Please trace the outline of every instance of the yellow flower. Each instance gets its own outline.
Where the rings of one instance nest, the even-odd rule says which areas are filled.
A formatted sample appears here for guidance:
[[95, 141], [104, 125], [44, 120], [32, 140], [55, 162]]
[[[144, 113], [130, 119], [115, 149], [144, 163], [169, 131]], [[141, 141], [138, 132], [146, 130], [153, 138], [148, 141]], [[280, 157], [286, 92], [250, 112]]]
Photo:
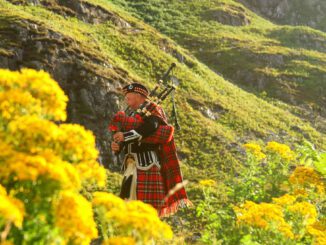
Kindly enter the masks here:
[[233, 208], [236, 214], [237, 218], [237, 222], [240, 226], [242, 224], [264, 229], [269, 229], [275, 225], [278, 227], [278, 230], [288, 237], [292, 237], [294, 236], [291, 230], [291, 226], [285, 222], [283, 215], [282, 207], [278, 205], [270, 203], [263, 203], [257, 204], [247, 200], [244, 204], [239, 207], [236, 206]]
[[[7, 133], [8, 142], [17, 148], [22, 149], [20, 150], [28, 151], [35, 154], [36, 153], [43, 152], [43, 150], [49, 148], [54, 147], [55, 142], [57, 142], [60, 132], [58, 126], [54, 123], [36, 116], [22, 116], [8, 124], [8, 135]], [[11, 135], [15, 135], [15, 137], [11, 137]]]
[[290, 225], [284, 222], [281, 222], [278, 226], [278, 231], [279, 231], [285, 235], [287, 237], [291, 239], [294, 239], [294, 235], [292, 231], [292, 229]]
[[125, 207], [125, 203], [122, 199], [111, 193], [103, 192], [94, 192], [93, 194], [93, 198], [92, 202], [94, 206], [104, 206], [107, 210], [111, 210], [113, 208], [123, 209]]
[[300, 196], [305, 197], [309, 196], [308, 195], [308, 193], [304, 190], [306, 189], [294, 189], [293, 194], [298, 197]]
[[285, 160], [290, 161], [295, 159], [295, 155], [293, 151], [290, 148], [290, 147], [284, 144], [281, 144], [277, 142], [273, 141], [269, 142], [268, 143], [266, 149], [270, 151], [278, 154]]
[[301, 214], [304, 218], [306, 224], [312, 224], [316, 221], [317, 217], [317, 212], [315, 206], [308, 202], [297, 202], [292, 205], [288, 206], [288, 209], [290, 212], [297, 213]]
[[288, 194], [286, 194], [278, 198], [272, 198], [274, 203], [279, 205], [284, 206], [289, 205], [294, 203], [296, 199], [297, 198]]
[[14, 243], [10, 241], [2, 241], [1, 240], [0, 245], [14, 245]]
[[314, 237], [314, 240], [313, 245], [324, 245], [326, 241], [326, 226], [324, 225], [320, 222], [314, 222], [316, 223], [307, 226], [307, 232]]
[[93, 218], [93, 213], [91, 203], [86, 200], [85, 198], [78, 194], [67, 191], [62, 192], [58, 201], [55, 206], [55, 221], [56, 226], [60, 228], [66, 240], [74, 243], [75, 244], [85, 244], [89, 245], [91, 240], [97, 237], [98, 233], [97, 234], [96, 224]]
[[161, 238], [170, 239], [173, 237], [173, 233], [170, 227], [165, 223], [160, 220], [158, 216], [157, 210], [150, 205], [139, 201], [130, 201], [126, 202], [121, 199], [110, 193], [99, 192], [95, 192], [93, 200], [93, 206], [99, 208], [105, 208], [105, 220], [111, 224], [114, 228], [114, 230], [120, 231], [129, 230], [131, 229], [142, 237], [143, 241], [148, 241], [152, 238]]
[[74, 166], [66, 162], [64, 162], [59, 158], [54, 155], [52, 151], [45, 151], [41, 154], [37, 155], [31, 155], [23, 153], [17, 152], [8, 158], [6, 162], [0, 165], [0, 177], [9, 178], [12, 174], [15, 180], [30, 180], [35, 181], [41, 176], [46, 177], [50, 179], [58, 181], [63, 189], [76, 189], [78, 190], [81, 186], [80, 179], [77, 171]]
[[325, 193], [325, 189], [324, 182], [321, 177], [314, 169], [310, 167], [298, 166], [291, 175], [289, 179], [289, 181], [293, 184], [294, 184], [305, 187], [306, 186], [313, 186], [317, 188], [318, 193]]
[[31, 94], [25, 91], [22, 91], [15, 89], [4, 92], [0, 92], [0, 112], [2, 115], [2, 117], [8, 120], [12, 120], [24, 115], [41, 115], [42, 108], [41, 107], [41, 102], [33, 97]]
[[[49, 74], [43, 71], [37, 71], [30, 69], [22, 69], [20, 72], [18, 71], [13, 72], [8, 70], [0, 69], [0, 87], [5, 93], [14, 90], [19, 94], [22, 94], [22, 98], [18, 102], [24, 110], [28, 110], [29, 111], [28, 107], [32, 105], [32, 107], [38, 108], [36, 112], [40, 112], [38, 106], [40, 104], [42, 108], [42, 112], [48, 119], [59, 120], [66, 120], [66, 106], [68, 98], [60, 87], [57, 82], [52, 79]], [[12, 112], [13, 107], [10, 109], [5, 111], [5, 117], [10, 116], [10, 112]], [[0, 101], [0, 111], [1, 109], [1, 99]], [[28, 101], [32, 101], [34, 103], [29, 103]], [[14, 99], [18, 99], [17, 95]], [[31, 99], [32, 96], [35, 99]]]
[[60, 134], [57, 141], [61, 148], [61, 150], [67, 158], [66, 160], [73, 163], [77, 163], [91, 161], [96, 160], [99, 154], [95, 147], [95, 136], [90, 130], [86, 130], [83, 126], [76, 124], [61, 124], [60, 127]]
[[266, 158], [266, 156], [263, 152], [262, 154], [262, 150], [260, 146], [256, 144], [252, 143], [248, 143], [243, 145], [245, 147], [246, 151], [247, 151], [254, 155], [258, 160], [262, 160], [262, 159]]
[[92, 161], [87, 161], [89, 162], [85, 162], [78, 164], [76, 164], [75, 167], [79, 174], [80, 178], [81, 178], [84, 185], [84, 186], [91, 185], [95, 185], [99, 187], [105, 187], [106, 185], [107, 180], [106, 171], [104, 167], [102, 166], [96, 161], [90, 162]]
[[135, 245], [136, 243], [134, 239], [135, 238], [129, 237], [125, 237], [120, 236], [116, 237], [111, 237], [103, 242], [102, 245]]
[[5, 218], [3, 219], [7, 222], [12, 222], [16, 225], [14, 226], [20, 227], [22, 226], [23, 218], [25, 212], [23, 203], [19, 200], [15, 198], [13, 198], [7, 195], [6, 191], [0, 184], [0, 217]]
[[205, 186], [215, 186], [216, 184], [216, 182], [214, 180], [210, 179], [206, 179], [204, 180], [200, 180], [199, 183], [200, 185]]

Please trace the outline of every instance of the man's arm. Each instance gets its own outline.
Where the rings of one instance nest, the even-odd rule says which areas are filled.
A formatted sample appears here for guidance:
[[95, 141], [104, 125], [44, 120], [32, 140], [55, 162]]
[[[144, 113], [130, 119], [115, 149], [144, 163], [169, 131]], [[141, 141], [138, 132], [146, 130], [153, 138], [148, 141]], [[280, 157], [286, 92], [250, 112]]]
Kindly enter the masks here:
[[140, 141], [142, 139], [147, 137], [151, 135], [158, 129], [160, 120], [158, 117], [154, 116], [150, 116], [146, 118], [145, 117], [144, 123], [137, 128], [123, 133], [125, 143], [126, 142], [136, 140]]
[[160, 124], [160, 120], [158, 117], [154, 116], [148, 116], [140, 126], [134, 129], [130, 130], [126, 132], [120, 132], [116, 133], [113, 137], [115, 142], [126, 142], [138, 140], [138, 141], [151, 135], [157, 130]]

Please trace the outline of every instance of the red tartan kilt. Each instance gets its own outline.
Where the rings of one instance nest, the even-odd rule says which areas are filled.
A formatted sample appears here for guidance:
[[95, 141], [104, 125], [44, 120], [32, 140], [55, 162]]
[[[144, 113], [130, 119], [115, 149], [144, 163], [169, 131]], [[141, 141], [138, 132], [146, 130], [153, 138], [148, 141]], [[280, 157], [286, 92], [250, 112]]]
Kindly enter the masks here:
[[159, 210], [167, 205], [164, 203], [165, 191], [163, 181], [160, 171], [158, 167], [154, 165], [148, 170], [141, 170], [137, 169], [137, 199], [149, 204], [150, 204], [154, 207]]

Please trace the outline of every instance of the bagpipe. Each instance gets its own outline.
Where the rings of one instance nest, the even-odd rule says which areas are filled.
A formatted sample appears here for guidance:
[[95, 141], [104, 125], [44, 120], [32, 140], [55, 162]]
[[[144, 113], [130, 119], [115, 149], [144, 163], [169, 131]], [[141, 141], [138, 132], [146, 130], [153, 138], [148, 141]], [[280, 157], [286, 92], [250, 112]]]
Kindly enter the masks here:
[[[148, 116], [164, 113], [158, 105], [162, 103], [168, 96], [168, 95], [172, 94], [172, 102], [173, 104], [172, 115], [175, 121], [175, 125], [177, 129], [180, 129], [178, 122], [175, 103], [174, 97], [174, 93], [178, 84], [178, 80], [174, 76], [170, 76], [171, 71], [177, 66], [174, 62], [165, 73], [162, 78], [158, 81], [154, 88], [150, 92], [148, 98], [142, 106], [136, 110], [133, 114], [128, 114], [129, 106], [124, 111], [120, 111], [115, 114], [111, 122], [108, 127], [112, 134], [119, 131], [124, 132], [134, 129], [140, 126]], [[174, 131], [174, 127], [165, 121], [164, 121], [152, 135], [141, 140], [141, 142], [147, 143], [158, 144], [162, 144], [171, 141]], [[168, 82], [171, 80], [171, 83]]]

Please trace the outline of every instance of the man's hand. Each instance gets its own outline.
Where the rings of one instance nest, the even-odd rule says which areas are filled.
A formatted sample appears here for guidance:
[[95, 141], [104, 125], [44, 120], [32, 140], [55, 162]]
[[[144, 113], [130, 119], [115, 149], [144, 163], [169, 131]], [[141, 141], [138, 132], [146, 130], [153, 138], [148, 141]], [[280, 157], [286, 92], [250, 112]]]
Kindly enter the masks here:
[[120, 147], [118, 143], [114, 142], [112, 142], [111, 147], [112, 151], [117, 152], [121, 151], [120, 150]]
[[114, 134], [113, 137], [114, 141], [117, 142], [123, 142], [124, 140], [124, 136], [122, 132], [118, 132]]

